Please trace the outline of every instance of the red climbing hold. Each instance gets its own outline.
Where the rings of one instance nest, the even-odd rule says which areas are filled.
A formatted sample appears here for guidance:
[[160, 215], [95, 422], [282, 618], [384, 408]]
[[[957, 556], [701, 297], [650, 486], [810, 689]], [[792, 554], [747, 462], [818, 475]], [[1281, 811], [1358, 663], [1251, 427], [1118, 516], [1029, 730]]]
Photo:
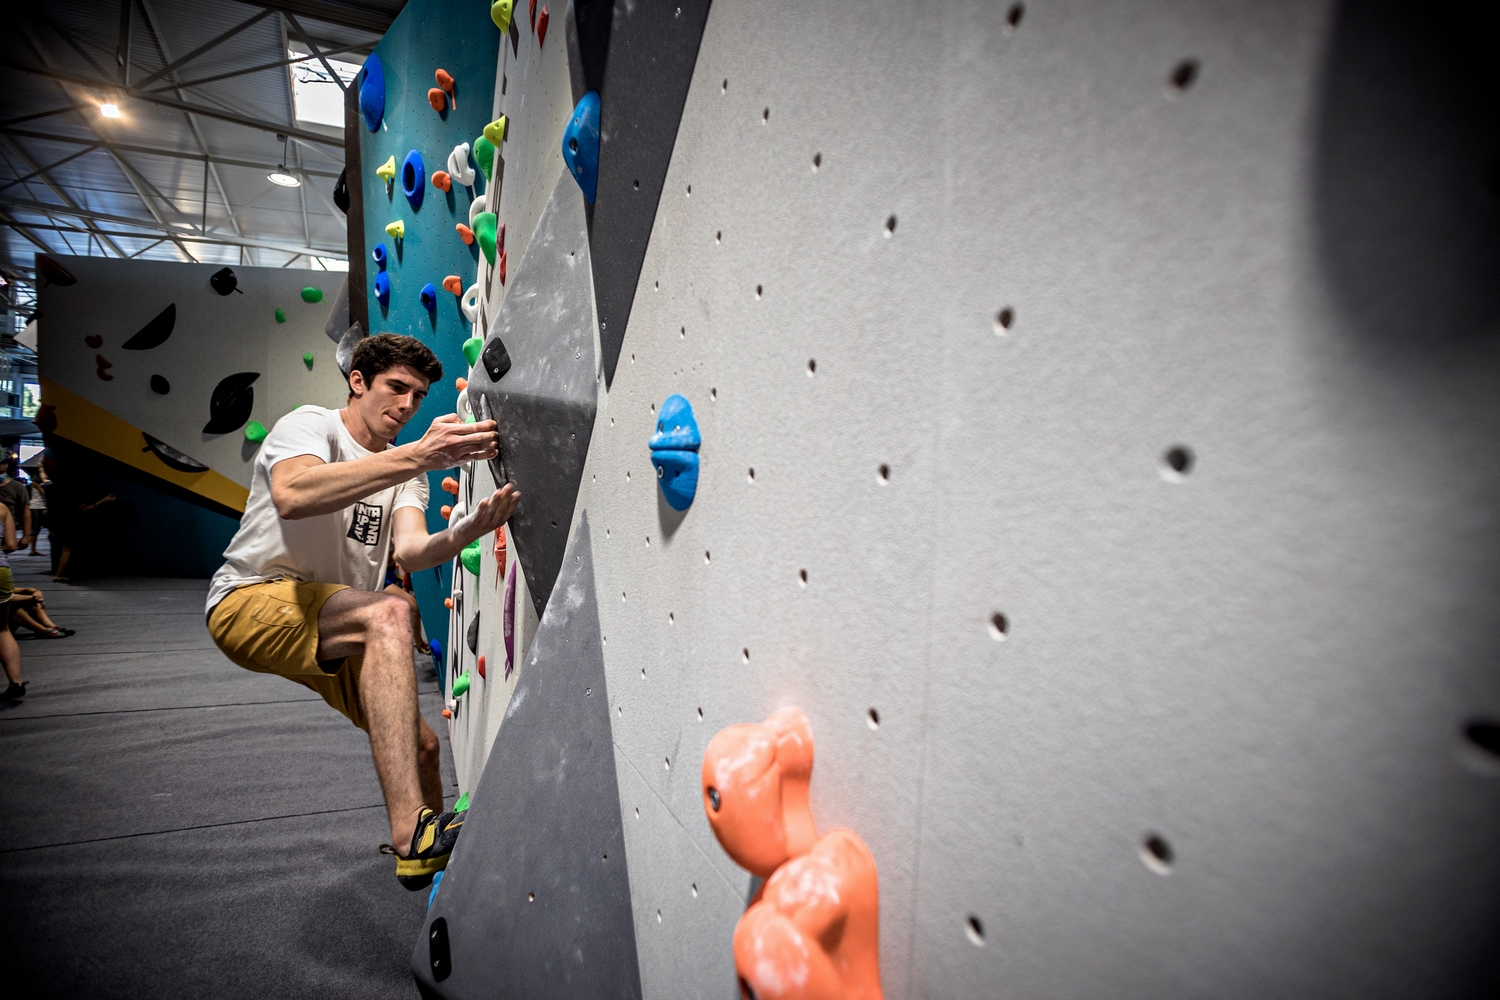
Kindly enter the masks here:
[[441, 483], [441, 488], [452, 495], [457, 496], [459, 489], [459, 483], [452, 477], [445, 477]]
[[114, 376], [102, 367], [96, 369], [96, 373], [100, 379], [107, 381], [113, 380]]
[[84, 338], [87, 346], [92, 349], [98, 349], [102, 347], [103, 341], [102, 336], [96, 335], [88, 335]]
[[477, 662], [477, 671], [482, 679], [486, 677], [486, 657], [483, 655], [479, 655]]
[[503, 252], [501, 252], [498, 264], [498, 274], [503, 286], [506, 282], [507, 270], [507, 255]]
[[472, 245], [475, 238], [473, 233], [469, 226], [459, 222], [455, 227], [463, 242], [467, 245]]
[[505, 249], [505, 237], [506, 227], [503, 223], [499, 225], [497, 232], [497, 250], [502, 253]]
[[532, 30], [535, 31], [536, 25], [536, 17], [537, 11], [536, 0], [529, 0], [529, 19]]
[[429, 103], [435, 111], [442, 113], [446, 108], [446, 95], [443, 90], [435, 87], [428, 90], [428, 97]]
[[101, 368], [108, 368], [112, 367], [112, 363], [111, 363], [101, 355], [96, 354], [96, 365]]
[[544, 4], [537, 24], [537, 32], [539, 43], [539, 48], [544, 45], [549, 17], [549, 11], [548, 6]]

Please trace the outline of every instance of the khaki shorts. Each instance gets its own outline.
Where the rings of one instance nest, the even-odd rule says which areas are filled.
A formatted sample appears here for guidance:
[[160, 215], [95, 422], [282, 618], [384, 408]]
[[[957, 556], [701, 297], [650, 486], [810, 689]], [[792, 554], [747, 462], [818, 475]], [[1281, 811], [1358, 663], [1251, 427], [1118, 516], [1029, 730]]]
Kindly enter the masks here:
[[360, 728], [369, 730], [357, 689], [363, 657], [353, 656], [321, 664], [318, 659], [318, 617], [322, 606], [330, 597], [348, 586], [282, 579], [243, 586], [226, 595], [208, 615], [208, 629], [217, 646], [234, 663], [248, 670], [279, 675], [311, 689]]

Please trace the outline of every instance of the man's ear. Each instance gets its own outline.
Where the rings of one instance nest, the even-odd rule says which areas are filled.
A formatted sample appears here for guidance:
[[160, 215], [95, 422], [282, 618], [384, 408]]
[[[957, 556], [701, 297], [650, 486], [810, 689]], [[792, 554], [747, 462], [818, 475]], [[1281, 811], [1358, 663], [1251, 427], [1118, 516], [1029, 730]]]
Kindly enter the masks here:
[[356, 369], [352, 369], [348, 379], [351, 395], [358, 397], [362, 395], [367, 389], [364, 378], [363, 373]]

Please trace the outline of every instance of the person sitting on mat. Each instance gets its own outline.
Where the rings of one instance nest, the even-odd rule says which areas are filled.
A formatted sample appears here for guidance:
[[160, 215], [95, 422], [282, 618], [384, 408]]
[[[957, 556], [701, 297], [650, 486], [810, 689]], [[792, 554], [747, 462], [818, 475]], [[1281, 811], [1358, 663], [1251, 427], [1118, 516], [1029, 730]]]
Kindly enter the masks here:
[[9, 630], [10, 596], [14, 583], [7, 555], [18, 548], [14, 518], [8, 509], [0, 504], [0, 662], [3, 666], [7, 684], [0, 696], [0, 702], [14, 703], [25, 697], [27, 683], [22, 679], [20, 651], [15, 639]]
[[258, 449], [244, 517], [210, 586], [206, 610], [212, 639], [231, 661], [246, 669], [278, 674], [310, 688], [367, 733], [389, 816], [391, 843], [380, 850], [396, 857], [396, 878], [409, 890], [424, 888], [444, 868], [462, 824], [462, 814], [444, 813], [438, 738], [419, 714], [413, 653], [414, 615], [405, 596], [382, 591], [388, 551], [410, 572], [447, 563], [468, 544], [506, 522], [521, 497], [512, 484], [497, 490], [435, 535], [427, 532], [428, 473], [496, 456], [499, 438], [493, 420], [465, 424], [453, 413], [437, 417], [419, 440], [398, 447], [390, 444], [416, 412], [430, 385], [442, 378], [442, 366], [430, 350], [414, 337], [382, 334], [360, 341], [353, 354], [347, 403], [339, 410], [304, 405], [280, 418]]
[[35, 588], [15, 586], [10, 598], [10, 627], [13, 635], [16, 625], [32, 631], [38, 638], [60, 638], [74, 635], [76, 630], [62, 628], [50, 619], [45, 610], [45, 600], [43, 592]]

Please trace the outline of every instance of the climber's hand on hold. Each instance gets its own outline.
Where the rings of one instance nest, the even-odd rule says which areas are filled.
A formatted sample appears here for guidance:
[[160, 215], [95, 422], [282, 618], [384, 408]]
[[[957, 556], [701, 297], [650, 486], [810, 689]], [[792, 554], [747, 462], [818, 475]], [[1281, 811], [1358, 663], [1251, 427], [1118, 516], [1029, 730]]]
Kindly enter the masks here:
[[499, 439], [495, 421], [487, 420], [466, 424], [455, 414], [446, 414], [435, 419], [421, 439], [411, 445], [418, 457], [423, 471], [435, 471], [449, 468], [475, 460], [486, 461], [498, 455]]
[[489, 496], [479, 501], [473, 509], [450, 521], [448, 531], [459, 550], [476, 539], [495, 530], [506, 522], [513, 514], [522, 495], [513, 484], [506, 484]]

